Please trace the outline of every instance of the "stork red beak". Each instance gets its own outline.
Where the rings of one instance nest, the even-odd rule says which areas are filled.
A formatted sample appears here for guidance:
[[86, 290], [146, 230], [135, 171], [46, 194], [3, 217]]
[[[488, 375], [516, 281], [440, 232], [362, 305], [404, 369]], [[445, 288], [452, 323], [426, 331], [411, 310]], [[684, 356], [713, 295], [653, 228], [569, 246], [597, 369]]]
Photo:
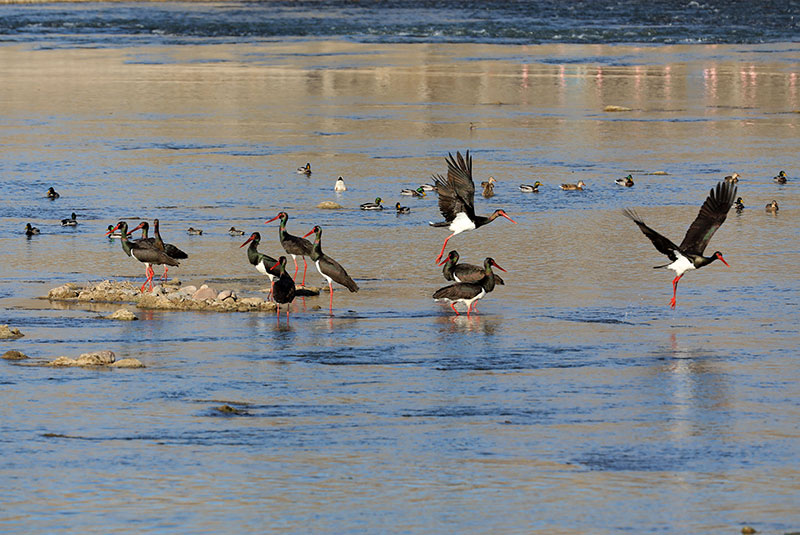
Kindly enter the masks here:
[[274, 221], [280, 217], [280, 213], [279, 215], [277, 215], [271, 219], [265, 222], [265, 224], [267, 224], [273, 221]]
[[[508, 216], [505, 212], [500, 212], [500, 215], [504, 217], [510, 221], [515, 224], [517, 224], [516, 221], [515, 221]], [[498, 265], [497, 267], [499, 267]]]
[[241, 246], [240, 244], [240, 248], [244, 247], [246, 245], [251, 242], [254, 238], [255, 237], [251, 235]]
[[497, 263], [493, 261], [492, 264], [495, 267], [499, 269], [504, 272], [507, 272], [507, 270], [506, 270], [497, 264]]
[[269, 267], [269, 271], [271, 271], [275, 269], [280, 265], [280, 261], [277, 262], [277, 263], [270, 268]]
[[143, 223], [140, 223], [138, 226], [128, 231], [128, 236], [132, 235], [134, 232], [142, 228], [143, 227]]
[[307, 234], [302, 237], [305, 238], [311, 235], [312, 233], [313, 235], [315, 231], [313, 228], [312, 230], [307, 233]]
[[717, 258], [721, 261], [728, 267], [730, 267], [729, 265], [724, 259], [721, 254], [716, 254]]
[[105, 234], [105, 236], [107, 236], [111, 234], [112, 232], [116, 231], [119, 227], [119, 225], [118, 225], [113, 228], [114, 229], [108, 230]]
[[441, 262], [440, 262], [436, 265], [440, 266], [444, 265], [449, 260], [449, 256], [445, 257], [444, 257]]

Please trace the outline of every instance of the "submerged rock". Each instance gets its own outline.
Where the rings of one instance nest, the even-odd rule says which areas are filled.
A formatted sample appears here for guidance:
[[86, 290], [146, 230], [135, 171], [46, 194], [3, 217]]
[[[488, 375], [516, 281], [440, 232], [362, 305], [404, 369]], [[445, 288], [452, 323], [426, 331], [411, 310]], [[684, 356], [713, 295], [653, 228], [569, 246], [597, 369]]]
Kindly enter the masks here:
[[622, 112], [631, 111], [631, 108], [626, 107], [622, 106], [612, 105], [607, 105], [604, 109], [605, 112]]
[[56, 367], [96, 367], [105, 366], [119, 368], [143, 368], [144, 366], [137, 358], [127, 358], [116, 361], [115, 355], [112, 351], [104, 350], [102, 351], [91, 352], [81, 354], [76, 360], [66, 356], [60, 356], [47, 364], [47, 366]]
[[67, 284], [51, 289], [48, 293], [48, 299], [58, 300], [61, 299], [68, 299], [77, 297], [78, 293], [74, 287], [71, 287], [74, 285]]
[[15, 339], [23, 337], [24, 335], [18, 328], [10, 327], [7, 325], [0, 325], [0, 339]]
[[76, 365], [81, 366], [90, 366], [107, 365], [111, 364], [116, 360], [113, 351], [103, 350], [102, 351], [90, 352], [81, 354], [76, 361]]
[[321, 201], [317, 206], [318, 209], [328, 209], [332, 210], [343, 209], [343, 206], [333, 201]]
[[144, 364], [136, 358], [125, 358], [110, 364], [111, 367], [120, 368], [127, 368], [131, 369], [140, 368], [145, 368]]
[[2, 355], [2, 359], [9, 360], [24, 360], [30, 358], [22, 352], [15, 350], [9, 350]]
[[133, 321], [138, 319], [134, 313], [128, 310], [123, 308], [116, 311], [112, 314], [106, 317], [107, 319], [123, 321]]

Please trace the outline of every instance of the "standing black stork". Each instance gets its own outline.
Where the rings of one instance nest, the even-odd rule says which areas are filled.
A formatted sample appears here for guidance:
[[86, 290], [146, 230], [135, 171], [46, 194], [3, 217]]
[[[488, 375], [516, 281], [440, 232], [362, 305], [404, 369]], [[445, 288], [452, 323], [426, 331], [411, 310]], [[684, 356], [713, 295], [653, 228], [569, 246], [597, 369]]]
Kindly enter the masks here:
[[[296, 294], [296, 290], [294, 281], [286, 272], [285, 268], [287, 260], [285, 256], [281, 256], [277, 262], [269, 268], [272, 271], [277, 271], [278, 275], [277, 279], [274, 283], [273, 292], [273, 298], [278, 306], [276, 309], [277, 316], [279, 321], [280, 315], [280, 304], [290, 304], [294, 299]], [[286, 309], [287, 325], [289, 317], [289, 305]]]
[[673, 287], [673, 296], [669, 306], [674, 309], [676, 305], [676, 296], [677, 284], [686, 271], [698, 269], [713, 262], [718, 259], [729, 267], [721, 252], [716, 251], [709, 257], [702, 256], [703, 252], [717, 229], [723, 224], [736, 196], [737, 188], [733, 183], [724, 181], [711, 189], [696, 218], [687, 231], [683, 240], [679, 246], [646, 225], [642, 219], [631, 209], [626, 209], [622, 212], [637, 224], [642, 232], [649, 238], [657, 250], [667, 256], [672, 262], [654, 268], [668, 268], [676, 272], [676, 277], [672, 280]]
[[[154, 227], [155, 243], [158, 248], [167, 254], [171, 258], [180, 260], [188, 258], [188, 254], [172, 244], [164, 242], [160, 234], [159, 219], [153, 219]], [[167, 281], [167, 276], [168, 266], [165, 263], [162, 280]]]
[[448, 240], [455, 235], [468, 230], [472, 230], [487, 224], [501, 216], [516, 224], [503, 210], [497, 209], [488, 217], [476, 215], [474, 209], [474, 199], [475, 187], [472, 175], [472, 159], [468, 150], [464, 158], [458, 151], [455, 160], [450, 153], [447, 159], [448, 171], [446, 179], [440, 175], [433, 175], [439, 197], [439, 209], [446, 221], [435, 223], [431, 222], [430, 225], [436, 227], [448, 227], [452, 234], [445, 239], [441, 252], [436, 259], [436, 264], [440, 261], [444, 253]]
[[120, 240], [124, 251], [128, 256], [132, 256], [140, 262], [145, 264], [147, 279], [139, 291], [143, 292], [146, 285], [150, 281], [150, 291], [152, 291], [152, 280], [154, 273], [151, 266], [152, 264], [161, 265], [179, 266], [179, 262], [169, 256], [164, 252], [144, 242], [132, 242], [128, 240], [128, 230], [126, 221], [121, 221], [112, 229], [106, 232], [106, 236], [119, 229], [121, 232], [121, 236]]
[[[441, 261], [440, 265], [444, 265], [443, 271], [443, 275], [446, 280], [458, 282], [480, 282], [486, 275], [484, 267], [463, 263], [459, 263], [460, 255], [456, 250], [451, 250], [446, 258]], [[499, 275], [492, 273], [496, 284], [504, 285], [504, 281]]]
[[483, 277], [477, 282], [458, 282], [439, 289], [433, 294], [433, 298], [438, 301], [441, 300], [449, 302], [456, 315], [460, 315], [455, 307], [455, 303], [460, 302], [466, 305], [467, 317], [470, 317], [470, 312], [475, 302], [494, 290], [496, 279], [492, 271], [492, 266], [506, 272], [491, 257], [487, 257], [484, 261]]
[[295, 265], [294, 280], [296, 278], [299, 267], [296, 260], [296, 256], [302, 256], [304, 263], [304, 271], [302, 283], [304, 287], [307, 268], [306, 257], [312, 256], [313, 246], [310, 241], [300, 237], [289, 234], [286, 230], [286, 224], [288, 220], [288, 214], [282, 211], [272, 218], [264, 223], [267, 224], [277, 219], [280, 219], [279, 239], [282, 246], [287, 253], [292, 256]]
[[360, 288], [347, 273], [341, 265], [329, 256], [322, 252], [321, 245], [321, 238], [322, 230], [320, 226], [315, 226], [312, 230], [305, 235], [304, 238], [315, 233], [315, 240], [311, 257], [312, 261], [314, 261], [318, 271], [328, 281], [330, 296], [330, 311], [332, 314], [333, 293], [332, 280], [344, 286], [351, 292], [357, 292]]
[[267, 276], [271, 282], [270, 295], [274, 292], [275, 279], [280, 276], [279, 270], [271, 268], [279, 261], [269, 256], [258, 252], [257, 248], [260, 243], [261, 237], [259, 232], [254, 232], [240, 247], [250, 244], [247, 250], [248, 262], [255, 267], [257, 271]]

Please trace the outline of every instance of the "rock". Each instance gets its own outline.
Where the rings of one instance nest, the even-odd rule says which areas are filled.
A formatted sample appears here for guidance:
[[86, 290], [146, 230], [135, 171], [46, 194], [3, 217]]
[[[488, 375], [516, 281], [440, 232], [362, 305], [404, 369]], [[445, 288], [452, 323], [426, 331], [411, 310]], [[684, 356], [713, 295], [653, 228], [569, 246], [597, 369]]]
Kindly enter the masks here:
[[139, 299], [137, 306], [138, 308], [149, 309], [174, 309], [175, 307], [171, 301], [165, 296], [156, 296], [148, 294], [143, 294]]
[[78, 292], [74, 289], [67, 285], [63, 285], [49, 290], [47, 298], [53, 300], [66, 299], [70, 299], [78, 297]]
[[145, 367], [143, 363], [135, 358], [124, 358], [126, 359], [121, 359], [110, 364], [111, 367], [120, 368], [129, 368], [127, 369], [143, 368]]
[[65, 366], [72, 366], [76, 365], [76, 360], [65, 356], [60, 356], [46, 365], [56, 367]]
[[101, 351], [84, 353], [79, 356], [75, 365], [82, 366], [88, 366], [111, 365], [115, 360], [115, 355], [112, 351], [105, 350]]
[[189, 286], [184, 287], [179, 290], [175, 293], [182, 295], [189, 296], [193, 295], [197, 290], [197, 287], [193, 285], [189, 285]]
[[214, 300], [218, 293], [211, 288], [204, 284], [192, 295], [192, 299], [200, 301], [209, 300]]
[[220, 301], [224, 301], [226, 299], [232, 299], [235, 301], [237, 298], [236, 294], [231, 290], [223, 290], [217, 295], [216, 300]]
[[746, 526], [742, 527], [741, 532], [744, 535], [752, 535], [756, 533], [757, 533], [756, 529], [750, 526]]
[[129, 321], [138, 320], [135, 314], [130, 311], [126, 309], [119, 309], [112, 314], [106, 317], [107, 319], [123, 321]]
[[0, 339], [15, 339], [20, 338], [24, 336], [24, 334], [20, 332], [18, 328], [11, 328], [7, 325], [0, 325]]
[[241, 304], [243, 304], [249, 307], [258, 307], [265, 303], [265, 300], [259, 297], [251, 297], [247, 298], [244, 298], [238, 301]]
[[30, 358], [22, 352], [15, 350], [9, 350], [2, 355], [2, 359], [9, 360], [24, 360]]
[[166, 295], [166, 291], [165, 290], [162, 286], [158, 285], [156, 285], [150, 293], [153, 295], [159, 296]]
[[319, 209], [328, 209], [332, 210], [343, 209], [343, 206], [333, 201], [323, 201], [317, 205], [318, 210]]
[[631, 111], [631, 109], [623, 106], [609, 105], [604, 108], [605, 113], [606, 112], [622, 112]]

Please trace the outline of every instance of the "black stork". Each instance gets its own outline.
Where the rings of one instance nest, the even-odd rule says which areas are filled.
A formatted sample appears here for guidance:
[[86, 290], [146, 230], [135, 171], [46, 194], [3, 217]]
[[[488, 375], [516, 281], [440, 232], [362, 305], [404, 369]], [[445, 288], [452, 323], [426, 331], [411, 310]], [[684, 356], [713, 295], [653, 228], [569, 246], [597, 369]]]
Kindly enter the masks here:
[[264, 223], [267, 224], [280, 218], [279, 238], [280, 242], [286, 253], [292, 256], [295, 265], [294, 280], [296, 278], [299, 267], [296, 260], [296, 256], [302, 256], [304, 263], [304, 271], [302, 283], [304, 287], [307, 268], [306, 257], [312, 256], [313, 246], [310, 241], [300, 237], [289, 234], [286, 230], [286, 226], [288, 219], [288, 214], [282, 211], [272, 218]]
[[472, 159], [468, 150], [464, 158], [458, 151], [455, 160], [451, 153], [447, 159], [448, 168], [447, 179], [439, 175], [432, 175], [438, 191], [439, 198], [438, 202], [440, 210], [446, 221], [428, 224], [435, 227], [447, 227], [452, 233], [445, 240], [441, 251], [436, 260], [437, 265], [441, 259], [449, 239], [455, 235], [468, 230], [472, 230], [487, 224], [501, 216], [516, 224], [502, 209], [495, 210], [489, 217], [475, 215], [474, 200], [475, 187], [472, 175]]
[[717, 229], [723, 224], [736, 196], [737, 187], [733, 183], [724, 181], [711, 189], [696, 218], [690, 226], [683, 240], [679, 246], [646, 225], [642, 219], [631, 209], [626, 209], [622, 212], [637, 224], [642, 232], [649, 238], [657, 250], [668, 257], [672, 262], [654, 268], [668, 268], [674, 271], [676, 275], [672, 282], [673, 288], [673, 296], [669, 306], [674, 309], [676, 305], [676, 295], [677, 285], [682, 276], [688, 271], [700, 268], [713, 262], [718, 259], [729, 267], [721, 252], [716, 251], [709, 257], [704, 257], [703, 252]]
[[[294, 281], [286, 272], [285, 268], [287, 260], [285, 256], [281, 256], [275, 264], [270, 266], [270, 270], [278, 273], [277, 279], [274, 283], [273, 290], [273, 298], [278, 306], [276, 309], [277, 317], [280, 318], [280, 304], [289, 304], [294, 300], [296, 293], [296, 289]], [[289, 306], [286, 307], [287, 325], [289, 317]]]
[[247, 254], [249, 263], [254, 266], [257, 271], [267, 276], [271, 282], [270, 295], [273, 293], [275, 279], [280, 276], [279, 270], [271, 268], [279, 261], [258, 251], [257, 248], [260, 243], [261, 237], [259, 232], [254, 232], [240, 247], [250, 244], [247, 250]]
[[120, 221], [117, 225], [105, 234], [107, 235], [119, 229], [121, 232], [121, 236], [120, 240], [124, 251], [128, 256], [132, 256], [140, 262], [145, 264], [147, 278], [140, 290], [142, 293], [148, 282], [150, 283], [150, 290], [152, 291], [152, 281], [154, 274], [151, 265], [162, 265], [179, 266], [179, 262], [169, 256], [164, 252], [144, 242], [132, 242], [128, 240], [128, 230], [126, 221]]
[[332, 280], [344, 286], [351, 292], [357, 292], [359, 287], [340, 264], [326, 254], [322, 252], [321, 243], [322, 228], [316, 225], [312, 230], [305, 235], [304, 238], [315, 233], [315, 240], [312, 253], [310, 257], [314, 261], [318, 271], [328, 281], [330, 296], [330, 310], [332, 314], [333, 295]]
[[[141, 238], [132, 242], [145, 245], [149, 247], [156, 248], [167, 254], [171, 258], [179, 260], [188, 258], [188, 254], [171, 244], [164, 243], [161, 237], [159, 227], [159, 219], [153, 219], [154, 229], [154, 237], [148, 237], [149, 229], [149, 225], [147, 221], [143, 221], [136, 227], [128, 232], [128, 236], [141, 229], [142, 233]], [[167, 279], [168, 266], [165, 263], [162, 281]]]
[[470, 312], [476, 301], [480, 299], [493, 290], [495, 286], [496, 278], [492, 271], [492, 266], [506, 272], [491, 257], [487, 257], [484, 261], [483, 277], [477, 282], [458, 282], [439, 289], [433, 295], [434, 300], [440, 300], [449, 302], [456, 315], [460, 315], [458, 311], [455, 307], [456, 302], [460, 302], [466, 305], [467, 317], [470, 317]]
[[[443, 265], [443, 275], [446, 280], [458, 282], [480, 282], [486, 274], [484, 267], [463, 263], [459, 263], [460, 255], [456, 250], [451, 250], [448, 255], [439, 265]], [[504, 281], [498, 274], [491, 273], [495, 280], [495, 284], [504, 285]]]

